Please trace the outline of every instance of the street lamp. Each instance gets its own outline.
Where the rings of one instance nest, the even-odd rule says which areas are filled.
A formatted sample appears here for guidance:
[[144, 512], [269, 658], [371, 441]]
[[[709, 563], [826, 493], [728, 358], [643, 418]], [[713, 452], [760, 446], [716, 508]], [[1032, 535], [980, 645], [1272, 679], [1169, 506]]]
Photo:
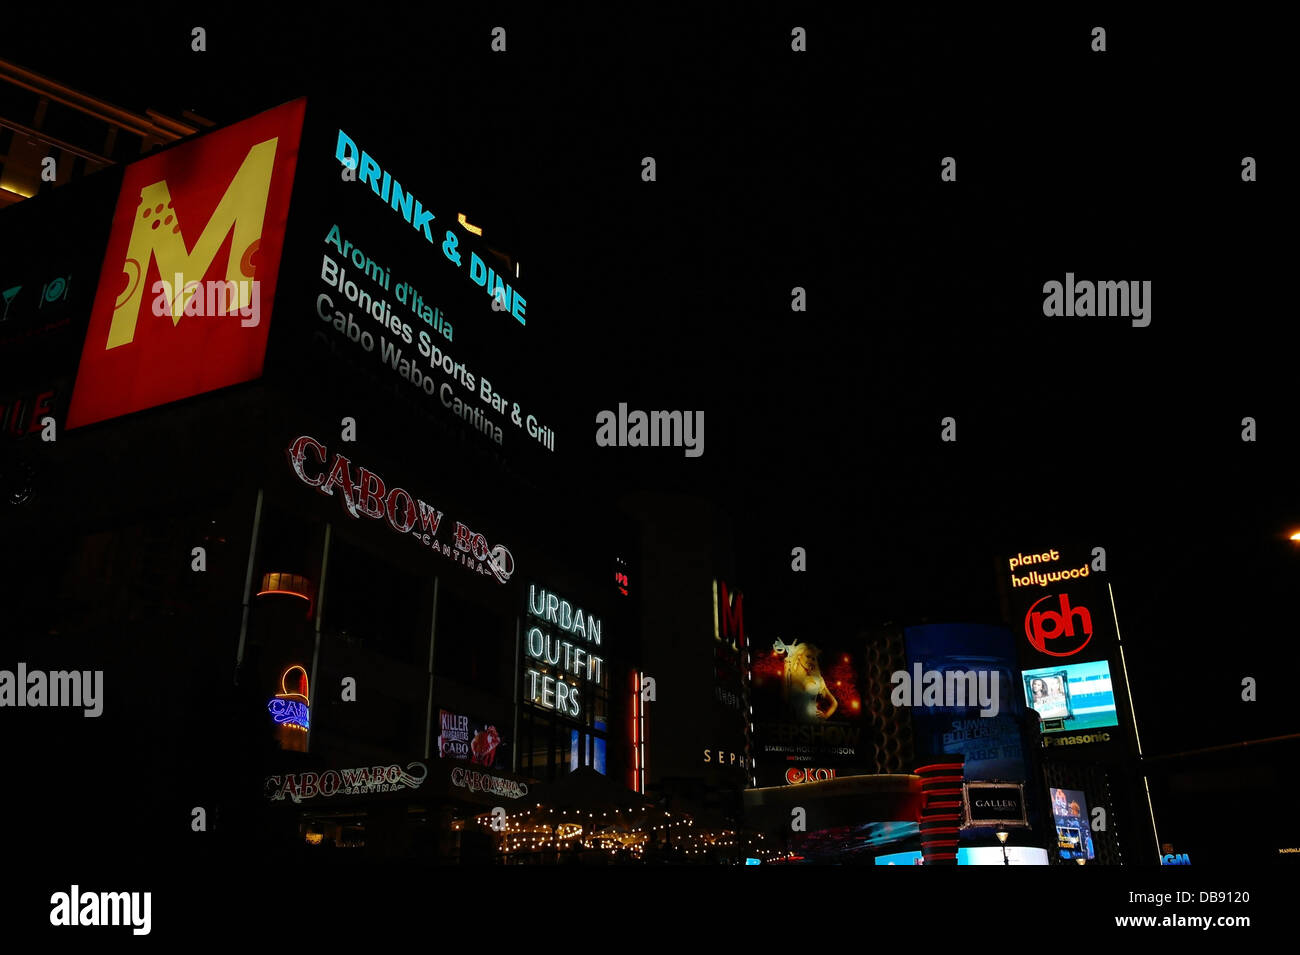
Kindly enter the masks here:
[[1009, 834], [1006, 830], [1000, 830], [996, 832], [996, 837], [1001, 845], [1004, 861], [1004, 865], [1009, 865], [1009, 859], [1006, 853], [1006, 844]]

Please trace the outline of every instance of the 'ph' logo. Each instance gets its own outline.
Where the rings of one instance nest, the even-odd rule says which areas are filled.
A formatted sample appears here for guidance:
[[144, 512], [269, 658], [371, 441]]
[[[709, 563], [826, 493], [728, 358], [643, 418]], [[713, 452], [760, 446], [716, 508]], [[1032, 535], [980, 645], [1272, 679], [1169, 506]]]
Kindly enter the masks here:
[[[1060, 594], [1060, 612], [1049, 610], [1035, 613], [1034, 608], [1053, 595], [1042, 597], [1030, 607], [1025, 618], [1025, 633], [1031, 645], [1040, 653], [1061, 657], [1074, 655], [1085, 647], [1094, 634], [1089, 611], [1084, 607], [1071, 608], [1067, 594]], [[1074, 615], [1078, 615], [1085, 635], [1081, 643], [1071, 649], [1063, 651], [1050, 650], [1046, 648], [1046, 641], [1068, 638], [1077, 638], [1074, 627]]]

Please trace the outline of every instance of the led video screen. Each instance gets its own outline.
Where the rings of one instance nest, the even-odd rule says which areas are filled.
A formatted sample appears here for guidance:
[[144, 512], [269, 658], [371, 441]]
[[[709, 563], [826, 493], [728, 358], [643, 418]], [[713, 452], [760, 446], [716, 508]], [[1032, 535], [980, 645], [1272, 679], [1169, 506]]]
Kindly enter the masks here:
[[1052, 809], [1057, 835], [1057, 843], [1061, 858], [1068, 860], [1095, 858], [1095, 853], [1085, 796], [1081, 791], [1053, 788], [1051, 792], [1052, 800]]
[[[1046, 850], [1037, 847], [1017, 846], [1007, 846], [1004, 854], [1001, 846], [980, 846], [978, 847], [962, 847], [958, 849], [958, 865], [1049, 865], [1049, 858]], [[874, 864], [883, 866], [894, 865], [924, 865], [921, 851], [914, 850], [880, 855], [875, 857]]]
[[1043, 734], [1077, 731], [1119, 725], [1108, 664], [1105, 660], [1088, 663], [1063, 665], [1022, 671], [1026, 704], [1039, 713]]

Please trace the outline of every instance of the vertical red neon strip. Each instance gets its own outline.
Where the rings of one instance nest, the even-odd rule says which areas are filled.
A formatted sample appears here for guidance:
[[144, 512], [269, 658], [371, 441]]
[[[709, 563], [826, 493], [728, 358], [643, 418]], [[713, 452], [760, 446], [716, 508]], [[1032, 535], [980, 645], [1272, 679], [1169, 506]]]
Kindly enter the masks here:
[[[645, 756], [646, 734], [646, 723], [645, 708], [640, 706], [640, 729], [639, 733], [640, 741], [640, 758], [639, 763], [640, 767], [639, 792], [643, 795], [645, 794], [646, 760]], [[643, 675], [638, 673], [638, 683], [642, 682]], [[638, 692], [638, 699], [642, 695]]]
[[638, 791], [638, 782], [640, 774], [639, 725], [639, 700], [640, 696], [639, 673], [633, 672], [632, 677], [633, 688], [632, 701], [631, 739], [633, 755], [632, 779], [630, 788], [634, 791]]

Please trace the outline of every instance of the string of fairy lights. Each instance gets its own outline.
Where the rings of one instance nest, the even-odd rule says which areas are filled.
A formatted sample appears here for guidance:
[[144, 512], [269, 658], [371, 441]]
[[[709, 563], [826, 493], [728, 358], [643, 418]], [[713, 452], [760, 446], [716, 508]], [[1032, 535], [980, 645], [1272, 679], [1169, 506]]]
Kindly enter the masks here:
[[[660, 849], [684, 856], [707, 857], [724, 851], [733, 856], [737, 847], [744, 847], [746, 856], [774, 862], [786, 854], [781, 850], [764, 846], [764, 834], [745, 834], [729, 829], [713, 831], [697, 829], [693, 818], [685, 814], [659, 810], [633, 808], [593, 811], [548, 808], [539, 803], [503, 817], [489, 812], [472, 817], [473, 822], [495, 838], [497, 851], [504, 857], [520, 856], [549, 851], [601, 850], [612, 856], [623, 856], [634, 861], [644, 858], [647, 847], [659, 838]], [[463, 831], [466, 820], [458, 820], [452, 823], [453, 830]]]

